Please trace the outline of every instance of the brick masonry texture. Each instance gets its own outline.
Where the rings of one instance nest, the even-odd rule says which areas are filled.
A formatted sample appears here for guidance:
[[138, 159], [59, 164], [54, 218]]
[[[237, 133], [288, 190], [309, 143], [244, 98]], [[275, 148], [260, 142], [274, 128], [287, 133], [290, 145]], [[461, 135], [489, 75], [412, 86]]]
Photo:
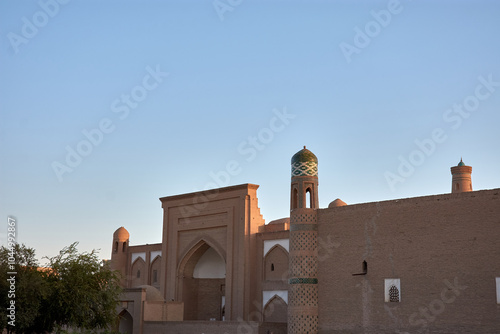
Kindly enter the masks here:
[[[319, 333], [500, 333], [500, 305], [496, 305], [495, 278], [500, 276], [500, 248], [499, 243], [500, 219], [500, 189], [432, 196], [355, 205], [319, 210], [318, 215], [319, 235], [329, 236], [340, 245], [330, 254], [320, 247], [318, 256], [324, 260], [319, 263]], [[401, 303], [384, 303], [384, 282], [385, 278], [399, 278], [401, 282]], [[367, 275], [352, 276], [361, 271], [363, 259], [367, 261]]]

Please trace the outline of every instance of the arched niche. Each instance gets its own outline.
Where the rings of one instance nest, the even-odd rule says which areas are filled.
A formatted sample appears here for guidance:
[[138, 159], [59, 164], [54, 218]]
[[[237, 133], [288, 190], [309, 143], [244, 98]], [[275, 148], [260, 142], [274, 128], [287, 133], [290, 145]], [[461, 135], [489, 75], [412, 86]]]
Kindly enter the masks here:
[[289, 261], [288, 252], [280, 245], [274, 245], [269, 251], [266, 255], [264, 261], [264, 280], [286, 280], [288, 275], [288, 271]]
[[265, 306], [263, 316], [264, 314], [264, 322], [268, 322], [287, 323], [287, 304], [282, 298], [277, 295], [274, 295]]
[[121, 333], [133, 334], [133, 318], [127, 310], [123, 310], [119, 315], [118, 326], [118, 332]]
[[130, 272], [131, 277], [130, 281], [131, 283], [131, 287], [134, 287], [146, 284], [147, 271], [147, 267], [145, 261], [141, 258], [143, 257], [138, 257], [133, 263], [131, 269], [131, 274]]
[[160, 284], [161, 278], [160, 280], [161, 266], [161, 256], [159, 255], [155, 257], [151, 263], [150, 272], [150, 285], [154, 286], [155, 288], [160, 289]]

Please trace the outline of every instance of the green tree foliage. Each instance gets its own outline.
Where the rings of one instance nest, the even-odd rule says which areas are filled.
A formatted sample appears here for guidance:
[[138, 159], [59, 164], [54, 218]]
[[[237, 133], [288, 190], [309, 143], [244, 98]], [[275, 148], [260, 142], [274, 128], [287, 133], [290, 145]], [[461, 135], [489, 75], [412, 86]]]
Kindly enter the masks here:
[[[0, 249], [0, 288], [1, 318], [0, 323], [3, 328], [7, 328], [7, 321], [11, 320], [6, 315], [11, 312], [6, 309], [11, 306], [10, 300], [15, 300], [15, 330], [19, 333], [30, 333], [34, 332], [33, 326], [41, 316], [41, 302], [48, 296], [49, 290], [45, 279], [42, 272], [38, 271], [38, 263], [35, 257], [35, 250], [22, 245], [16, 244], [11, 251], [2, 246]], [[10, 257], [14, 259], [13, 267], [8, 266], [8, 258]], [[15, 284], [11, 290], [10, 280], [15, 276]], [[14, 271], [15, 275], [7, 274]], [[8, 329], [13, 329], [10, 325]]]
[[76, 242], [60, 251], [59, 255], [48, 259], [47, 268], [39, 268], [34, 250], [23, 245], [16, 245], [14, 249], [15, 267], [17, 271], [15, 296], [16, 310], [16, 328], [7, 325], [7, 308], [11, 300], [8, 296], [9, 286], [7, 273], [12, 271], [8, 266], [9, 250], [4, 247], [0, 247], [0, 311], [2, 318], [0, 322], [1, 328], [7, 328], [18, 333], [30, 333], [63, 332], [69, 328], [85, 332], [109, 328], [116, 319], [115, 310], [120, 292], [119, 281], [119, 274], [100, 262], [96, 251], [79, 253], [76, 247]]

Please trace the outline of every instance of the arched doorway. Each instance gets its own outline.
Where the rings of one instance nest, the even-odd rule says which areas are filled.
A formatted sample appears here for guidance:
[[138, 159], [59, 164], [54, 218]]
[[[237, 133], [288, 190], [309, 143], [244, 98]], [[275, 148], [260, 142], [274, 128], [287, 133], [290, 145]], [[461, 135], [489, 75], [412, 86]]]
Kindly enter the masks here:
[[184, 305], [184, 320], [214, 320], [219, 321], [223, 320], [223, 314], [225, 290], [226, 263], [220, 253], [204, 241], [201, 241], [188, 252], [183, 260], [179, 269], [182, 281], [181, 288], [181, 294]]
[[125, 310], [124, 310], [120, 313], [119, 318], [119, 325], [118, 329], [119, 333], [122, 333], [133, 334], [133, 319], [129, 312]]

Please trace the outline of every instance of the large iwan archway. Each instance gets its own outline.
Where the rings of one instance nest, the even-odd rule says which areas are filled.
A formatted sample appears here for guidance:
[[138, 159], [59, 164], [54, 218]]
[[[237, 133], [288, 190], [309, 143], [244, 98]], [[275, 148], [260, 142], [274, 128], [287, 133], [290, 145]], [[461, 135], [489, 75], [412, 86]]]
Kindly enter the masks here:
[[217, 250], [202, 240], [191, 249], [185, 256], [179, 268], [180, 276], [182, 281], [180, 285], [182, 299], [184, 303], [184, 320], [213, 320], [220, 321], [224, 319], [225, 289], [226, 263], [221, 255]]

